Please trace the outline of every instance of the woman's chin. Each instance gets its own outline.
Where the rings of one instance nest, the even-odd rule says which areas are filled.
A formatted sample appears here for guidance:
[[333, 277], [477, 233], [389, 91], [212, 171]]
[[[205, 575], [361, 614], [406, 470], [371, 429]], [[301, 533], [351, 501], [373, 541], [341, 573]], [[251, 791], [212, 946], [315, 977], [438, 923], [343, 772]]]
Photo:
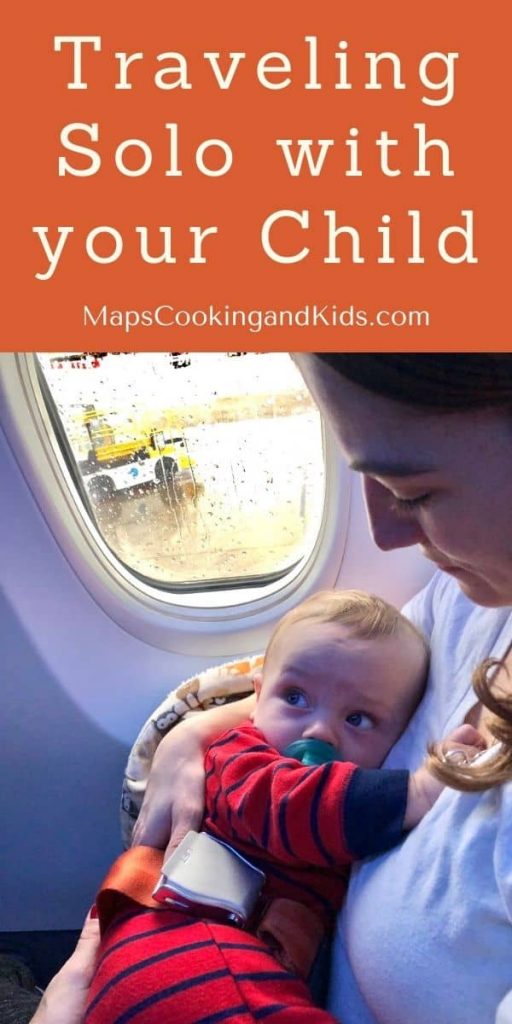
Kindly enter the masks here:
[[471, 600], [476, 604], [486, 607], [498, 607], [512, 605], [512, 587], [503, 585], [503, 593], [499, 587], [469, 571], [461, 569], [450, 573], [457, 581], [462, 592]]

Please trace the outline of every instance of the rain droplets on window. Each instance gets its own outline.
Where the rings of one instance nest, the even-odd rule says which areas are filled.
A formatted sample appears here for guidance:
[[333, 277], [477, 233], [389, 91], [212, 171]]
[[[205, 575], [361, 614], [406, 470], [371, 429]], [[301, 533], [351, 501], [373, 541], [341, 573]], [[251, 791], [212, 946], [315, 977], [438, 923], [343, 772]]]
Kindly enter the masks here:
[[324, 462], [319, 414], [288, 354], [216, 353], [145, 353], [81, 355], [40, 354], [40, 361], [87, 496], [90, 513], [109, 547], [124, 564], [159, 584], [222, 584], [248, 581], [286, 572], [311, 550], [320, 526], [324, 495]]

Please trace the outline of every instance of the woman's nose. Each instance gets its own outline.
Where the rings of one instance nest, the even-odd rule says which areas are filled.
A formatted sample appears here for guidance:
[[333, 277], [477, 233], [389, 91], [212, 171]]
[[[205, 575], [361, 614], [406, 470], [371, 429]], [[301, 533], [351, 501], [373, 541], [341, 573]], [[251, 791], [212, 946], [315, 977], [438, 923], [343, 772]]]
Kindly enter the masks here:
[[409, 518], [398, 512], [392, 506], [393, 496], [388, 490], [375, 480], [369, 477], [364, 477], [364, 493], [371, 533], [376, 545], [383, 550], [389, 550], [426, 542], [426, 537], [414, 515]]

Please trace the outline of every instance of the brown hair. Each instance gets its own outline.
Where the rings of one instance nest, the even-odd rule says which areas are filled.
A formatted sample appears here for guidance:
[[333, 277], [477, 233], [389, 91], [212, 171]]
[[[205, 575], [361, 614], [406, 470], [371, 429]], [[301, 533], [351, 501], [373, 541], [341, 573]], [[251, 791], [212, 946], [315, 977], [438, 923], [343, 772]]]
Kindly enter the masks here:
[[508, 353], [356, 353], [329, 352], [315, 353], [315, 357], [326, 363], [336, 372], [369, 391], [419, 410], [443, 413], [488, 409], [512, 411], [512, 354]]
[[[508, 674], [505, 662], [487, 658], [475, 671], [473, 678], [473, 687], [476, 695], [483, 705], [491, 711], [492, 715], [488, 722], [489, 732], [504, 745], [492, 760], [482, 765], [458, 764], [446, 761], [440, 744], [433, 744], [429, 749], [428, 767], [438, 779], [453, 788], [464, 791], [481, 791], [512, 780], [512, 697], [499, 699], [493, 691], [493, 680], [498, 669], [502, 668]], [[489, 679], [489, 673], [493, 670], [493, 679]]]
[[423, 646], [427, 656], [428, 648], [426, 640], [422, 633], [404, 616], [394, 607], [380, 597], [357, 590], [327, 590], [317, 592], [290, 611], [279, 621], [268, 643], [265, 656], [267, 656], [278, 635], [286, 628], [298, 622], [308, 620], [326, 623], [332, 622], [349, 627], [354, 636], [361, 639], [368, 639], [395, 635], [401, 630], [405, 630], [415, 636]]

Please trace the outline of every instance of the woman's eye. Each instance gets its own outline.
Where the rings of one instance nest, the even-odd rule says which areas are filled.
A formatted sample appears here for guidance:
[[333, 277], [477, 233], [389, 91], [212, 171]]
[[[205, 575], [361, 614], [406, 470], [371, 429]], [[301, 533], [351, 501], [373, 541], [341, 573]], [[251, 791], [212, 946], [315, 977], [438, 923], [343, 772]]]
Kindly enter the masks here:
[[392, 494], [390, 496], [390, 507], [392, 511], [398, 514], [402, 513], [406, 514], [417, 509], [425, 506], [429, 501], [431, 497], [430, 493], [426, 493], [413, 498], [401, 498]]
[[346, 721], [351, 726], [364, 731], [372, 729], [374, 724], [371, 718], [363, 713], [359, 712], [355, 712], [347, 716]]
[[308, 706], [308, 701], [306, 695], [302, 691], [295, 689], [288, 691], [285, 696], [285, 699], [288, 704], [294, 707], [299, 707], [303, 708]]

